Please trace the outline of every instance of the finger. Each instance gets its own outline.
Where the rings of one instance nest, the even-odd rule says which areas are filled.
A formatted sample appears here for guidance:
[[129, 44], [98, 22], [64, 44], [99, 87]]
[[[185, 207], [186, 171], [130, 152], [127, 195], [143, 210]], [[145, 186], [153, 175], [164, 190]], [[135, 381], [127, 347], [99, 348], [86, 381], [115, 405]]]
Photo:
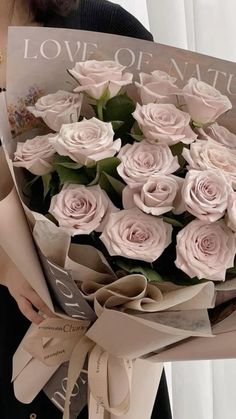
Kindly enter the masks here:
[[47, 316], [50, 317], [56, 317], [44, 302], [33, 289], [30, 289], [25, 296], [31, 303], [35, 307], [41, 312]]
[[40, 324], [44, 319], [43, 317], [34, 310], [32, 305], [25, 297], [21, 296], [20, 296], [17, 301], [18, 305], [19, 308], [22, 313], [27, 319], [36, 324]]

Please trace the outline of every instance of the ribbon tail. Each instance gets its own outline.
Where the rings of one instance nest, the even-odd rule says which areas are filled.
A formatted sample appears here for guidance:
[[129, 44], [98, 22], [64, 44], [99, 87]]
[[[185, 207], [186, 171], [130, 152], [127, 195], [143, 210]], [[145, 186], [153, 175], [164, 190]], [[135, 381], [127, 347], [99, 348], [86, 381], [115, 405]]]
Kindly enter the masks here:
[[[97, 402], [97, 412], [102, 407], [106, 411], [112, 414], [117, 416], [121, 416], [127, 413], [130, 407], [131, 387], [132, 381], [132, 377], [133, 361], [130, 360], [120, 359], [121, 363], [121, 368], [123, 368], [128, 386], [128, 390], [126, 395], [119, 405], [115, 406], [110, 406], [109, 396], [108, 367], [109, 353], [102, 349], [100, 346], [96, 345], [93, 349], [91, 353], [89, 358], [88, 369], [88, 378], [89, 386], [92, 396]], [[101, 419], [102, 417], [97, 414], [96, 418]], [[124, 385], [124, 382], [118, 384], [120, 385]], [[101, 413], [102, 416], [102, 410]]]
[[[89, 419], [105, 419], [105, 410], [103, 406], [94, 398], [91, 392], [90, 391], [89, 400]], [[106, 416], [107, 418], [107, 415]]]
[[66, 396], [64, 410], [63, 419], [69, 419], [70, 415], [70, 401], [72, 393], [73, 393], [74, 387], [79, 377], [84, 365], [88, 352], [92, 350], [92, 349], [95, 344], [89, 339], [84, 335], [77, 344], [74, 349], [70, 360], [68, 372], [68, 376]]

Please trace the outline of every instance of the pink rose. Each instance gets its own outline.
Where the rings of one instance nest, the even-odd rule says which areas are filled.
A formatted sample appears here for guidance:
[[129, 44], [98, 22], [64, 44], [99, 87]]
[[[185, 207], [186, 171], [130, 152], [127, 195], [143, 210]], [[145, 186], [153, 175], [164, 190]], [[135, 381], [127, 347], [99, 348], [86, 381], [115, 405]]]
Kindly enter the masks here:
[[192, 130], [189, 125], [190, 121], [190, 115], [181, 111], [171, 104], [153, 104], [151, 103], [146, 105], [141, 106], [138, 104], [133, 115], [144, 135], [147, 140], [152, 143], [157, 143], [171, 145], [181, 142], [187, 144], [189, 144], [196, 140], [197, 136]]
[[232, 108], [232, 105], [230, 101], [227, 96], [223, 95], [216, 89], [208, 84], [198, 80], [194, 78], [191, 78], [188, 83], [183, 89], [183, 95], [187, 105], [188, 110], [194, 122], [201, 125], [214, 122], [221, 115]]
[[236, 148], [236, 135], [231, 132], [226, 128], [222, 126], [218, 125], [218, 123], [215, 123], [207, 127], [199, 129], [198, 131], [201, 138], [207, 140], [213, 140], [220, 144], [225, 146], [229, 148]]
[[69, 71], [72, 76], [77, 80], [80, 85], [73, 91], [78, 92], [85, 92], [91, 97], [98, 100], [107, 92], [110, 99], [111, 98], [117, 95], [123, 87], [127, 85], [132, 83], [133, 74], [129, 73], [124, 73], [125, 67], [114, 61], [103, 61], [89, 60], [84, 62], [78, 62], [73, 69]]
[[183, 179], [173, 175], [161, 175], [149, 178], [139, 191], [134, 191], [127, 186], [123, 191], [123, 205], [126, 210], [136, 206], [144, 212], [156, 216], [158, 216], [167, 212], [172, 211], [177, 214], [185, 211], [181, 194], [181, 188], [183, 183]]
[[195, 143], [191, 144], [190, 149], [184, 148], [182, 154], [185, 159], [189, 164], [188, 169], [204, 170], [211, 169], [219, 169], [231, 178], [233, 188], [236, 188], [236, 150], [232, 150], [225, 147], [213, 141], [197, 140]]
[[32, 139], [27, 140], [24, 142], [18, 142], [16, 151], [14, 154], [14, 167], [21, 167], [25, 168], [29, 171], [35, 175], [40, 176], [50, 173], [53, 169], [52, 165], [54, 154], [55, 156], [56, 151], [54, 147], [49, 141], [56, 135], [52, 134], [47, 134], [49, 135], [38, 136]]
[[100, 232], [103, 228], [103, 225], [106, 224], [109, 213], [117, 210], [112, 203], [105, 192], [98, 185], [87, 187], [83, 185], [71, 184], [65, 184], [61, 191], [52, 198], [49, 211], [58, 222], [59, 226], [65, 229], [65, 231], [72, 236], [85, 234], [89, 234], [95, 230]]
[[100, 238], [106, 247], [111, 256], [120, 256], [137, 260], [142, 260], [148, 262], [152, 262], [159, 258], [159, 257], [167, 246], [168, 247], [171, 242], [172, 227], [161, 219], [143, 213], [135, 208], [136, 209], [124, 210], [111, 214]]
[[182, 190], [182, 196], [186, 206], [186, 210], [199, 219], [210, 222], [214, 222], [224, 216], [228, 203], [228, 199], [230, 192], [233, 192], [230, 179], [223, 174], [220, 170], [213, 169], [203, 171], [191, 170], [187, 173]]
[[226, 219], [228, 227], [235, 232], [236, 232], [236, 192], [232, 192], [229, 196], [228, 203], [227, 211], [227, 215]]
[[85, 165], [105, 158], [114, 156], [121, 148], [121, 140], [119, 139], [113, 141], [114, 133], [111, 123], [104, 122], [94, 118], [88, 120], [84, 118], [82, 121], [71, 124], [63, 125], [57, 137], [54, 137], [53, 142], [55, 148], [58, 154], [65, 156], [69, 156], [74, 161]]
[[176, 266], [187, 274], [190, 278], [197, 277], [200, 279], [204, 278], [215, 281], [224, 281], [227, 269], [234, 266], [234, 259], [236, 251], [236, 243], [235, 234], [226, 226], [224, 221], [222, 220], [211, 223], [199, 220], [194, 220], [178, 233], [177, 238], [177, 257], [175, 262]]
[[121, 160], [121, 164], [117, 168], [117, 170], [122, 179], [128, 184], [131, 189], [136, 189], [141, 188], [144, 183], [152, 176], [156, 176], [160, 174], [169, 174], [175, 172], [179, 167], [178, 158], [173, 156], [171, 150], [167, 145], [155, 144], [151, 144], [148, 142], [143, 140], [143, 142], [131, 144], [133, 145], [128, 144], [121, 148], [118, 158]]
[[140, 83], [136, 82], [135, 84], [138, 88], [141, 99], [142, 104], [155, 103], [176, 103], [176, 95], [180, 94], [181, 90], [175, 84], [177, 79], [169, 75], [165, 71], [155, 70], [151, 74], [141, 73], [139, 75], [140, 79]]
[[82, 102], [82, 96], [64, 91], [61, 90], [53, 94], [50, 94], [40, 98], [34, 105], [27, 108], [35, 117], [41, 117], [48, 127], [57, 132], [60, 130], [62, 125], [67, 124], [78, 121], [80, 113]]

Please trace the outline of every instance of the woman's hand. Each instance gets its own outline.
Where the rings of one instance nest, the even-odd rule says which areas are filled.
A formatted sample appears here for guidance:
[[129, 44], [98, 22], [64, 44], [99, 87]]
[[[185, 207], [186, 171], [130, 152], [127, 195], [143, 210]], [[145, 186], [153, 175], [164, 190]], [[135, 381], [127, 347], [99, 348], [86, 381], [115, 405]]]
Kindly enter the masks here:
[[[54, 315], [51, 311], [26, 280], [25, 280], [18, 270], [10, 276], [9, 275], [5, 281], [5, 285], [7, 286], [10, 293], [17, 303], [20, 310], [25, 317], [32, 322], [36, 324], [41, 323], [44, 319], [43, 315], [50, 317], [54, 317]], [[41, 314], [38, 313], [38, 309], [39, 310]]]
[[[7, 287], [10, 293], [17, 303], [20, 310], [25, 317], [32, 322], [38, 324], [44, 319], [44, 315], [48, 317], [54, 317], [54, 315], [51, 311], [26, 280], [1, 247], [0, 248], [0, 272], [1, 274], [0, 283]], [[40, 315], [38, 312], [39, 309]]]

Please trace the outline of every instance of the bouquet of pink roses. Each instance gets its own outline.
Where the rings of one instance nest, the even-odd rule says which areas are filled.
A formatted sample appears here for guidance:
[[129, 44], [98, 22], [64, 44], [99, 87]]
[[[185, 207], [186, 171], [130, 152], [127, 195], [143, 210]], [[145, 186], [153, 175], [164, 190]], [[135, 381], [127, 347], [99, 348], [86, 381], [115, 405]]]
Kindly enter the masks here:
[[[126, 414], [129, 409], [134, 360], [143, 358], [156, 361], [171, 359], [165, 353], [179, 347], [191, 338], [210, 341], [221, 323], [235, 315], [236, 266], [234, 264], [236, 248], [236, 135], [219, 123], [221, 116], [233, 109], [229, 98], [207, 83], [191, 78], [182, 88], [176, 79], [160, 68], [148, 73], [140, 72], [137, 81], [124, 65], [112, 60], [92, 60], [78, 62], [67, 70], [73, 83], [71, 90], [36, 94], [23, 110], [23, 117], [10, 107], [10, 119], [15, 137], [14, 141], [5, 141], [10, 157], [9, 162], [37, 249], [47, 284], [33, 284], [55, 314], [56, 319], [47, 319], [38, 327], [32, 327], [20, 346], [15, 356], [14, 378], [16, 395], [21, 401], [28, 402], [43, 388], [49, 397], [64, 413], [64, 418], [76, 416], [86, 402], [88, 380], [90, 410], [100, 419], [107, 410], [112, 417]], [[22, 392], [22, 382], [28, 383]], [[88, 364], [84, 363], [88, 354]], [[33, 386], [32, 377], [37, 384]]]
[[[51, 131], [18, 144], [14, 157], [14, 166], [26, 168], [32, 175], [28, 184], [31, 209], [42, 213], [72, 237], [72, 242], [92, 244], [102, 251], [115, 272], [121, 269], [128, 273], [142, 273], [150, 280], [162, 282], [162, 278], [178, 284], [190, 285], [200, 280], [223, 281], [231, 276], [236, 250], [236, 191], [236, 136], [215, 121], [232, 107], [229, 99], [214, 88], [205, 83], [192, 78], [182, 90], [178, 87], [174, 78], [159, 69], [151, 74], [140, 73], [140, 82], [135, 84], [140, 97], [135, 103], [124, 91], [125, 87], [132, 83], [132, 74], [126, 72], [124, 67], [112, 61], [91, 61], [77, 63], [69, 72], [78, 84], [73, 93], [61, 91], [42, 97], [28, 110], [43, 120]], [[80, 110], [85, 96], [94, 110], [94, 116], [87, 118]], [[37, 194], [37, 202], [33, 202]]]

